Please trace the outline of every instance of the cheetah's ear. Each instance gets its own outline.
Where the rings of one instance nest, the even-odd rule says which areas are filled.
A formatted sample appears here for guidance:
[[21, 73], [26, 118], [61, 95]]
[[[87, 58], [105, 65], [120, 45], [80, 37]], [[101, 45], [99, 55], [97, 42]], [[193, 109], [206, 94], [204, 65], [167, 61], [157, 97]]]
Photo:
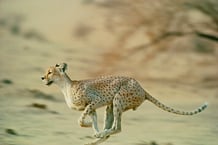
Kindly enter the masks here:
[[59, 69], [60, 72], [65, 72], [67, 68], [67, 64], [65, 63], [59, 63], [61, 64], [56, 64], [55, 67]]

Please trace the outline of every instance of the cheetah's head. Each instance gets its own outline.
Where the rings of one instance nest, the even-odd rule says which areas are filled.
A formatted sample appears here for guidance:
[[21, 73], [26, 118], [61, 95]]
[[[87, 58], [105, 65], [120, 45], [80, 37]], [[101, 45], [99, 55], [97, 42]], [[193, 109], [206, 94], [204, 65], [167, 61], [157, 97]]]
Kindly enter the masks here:
[[51, 84], [59, 81], [62, 77], [62, 76], [65, 72], [67, 68], [67, 64], [65, 63], [62, 63], [58, 64], [54, 65], [56, 66], [51, 66], [46, 70], [45, 75], [41, 77], [41, 78], [46, 85], [51, 85]]

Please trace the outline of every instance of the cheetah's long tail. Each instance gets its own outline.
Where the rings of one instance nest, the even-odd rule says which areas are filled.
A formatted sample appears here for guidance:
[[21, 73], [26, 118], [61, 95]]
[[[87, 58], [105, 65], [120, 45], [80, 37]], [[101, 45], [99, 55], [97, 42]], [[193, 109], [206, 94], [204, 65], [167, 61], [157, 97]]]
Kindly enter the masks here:
[[162, 109], [171, 113], [177, 114], [180, 115], [193, 115], [201, 112], [205, 109], [207, 108], [208, 104], [206, 101], [203, 105], [202, 105], [196, 109], [192, 111], [189, 112], [177, 110], [167, 106], [163, 104], [159, 101], [150, 95], [147, 95], [146, 98], [148, 100], [154, 104], [158, 107]]

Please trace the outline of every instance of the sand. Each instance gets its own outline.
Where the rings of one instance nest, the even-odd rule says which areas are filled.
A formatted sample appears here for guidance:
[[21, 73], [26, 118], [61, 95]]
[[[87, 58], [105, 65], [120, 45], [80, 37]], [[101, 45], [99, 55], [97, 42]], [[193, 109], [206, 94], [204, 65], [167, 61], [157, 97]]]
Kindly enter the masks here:
[[[218, 102], [217, 59], [217, 55], [206, 55], [199, 53], [190, 53], [185, 51], [176, 55], [172, 51], [162, 52], [156, 51], [157, 57], [145, 65], [141, 60], [144, 52], [134, 53], [131, 57], [125, 58], [127, 54], [121, 55], [123, 49], [117, 49], [119, 37], [118, 32], [108, 32], [104, 26], [107, 18], [108, 12], [95, 5], [91, 5], [88, 1], [76, 1], [40, 0], [36, 1], [30, 0], [24, 0], [4, 1], [0, 1], [0, 62], [1, 66], [0, 73], [0, 145], [58, 145], [62, 144], [67, 145], [81, 145], [94, 140], [92, 128], [82, 128], [76, 123], [81, 113], [68, 108], [60, 91], [55, 85], [48, 87], [41, 82], [40, 78], [48, 66], [61, 62], [66, 62], [69, 66], [67, 72], [72, 79], [77, 80], [91, 78], [103, 75], [122, 75], [135, 77], [148, 92], [165, 104], [178, 109], [188, 111], [192, 110], [204, 103], [205, 101], [209, 103], [209, 107], [203, 112], [194, 116], [181, 116], [168, 113], [159, 109], [149, 102], [145, 102], [135, 111], [128, 111], [123, 114], [122, 123], [122, 132], [113, 136], [101, 145], [152, 145], [216, 145], [218, 141], [217, 137], [218, 131], [218, 119], [217, 108]], [[99, 125], [103, 126], [104, 107], [98, 110]], [[127, 43], [127, 46], [131, 46], [141, 40], [140, 34], [135, 34], [134, 39], [130, 40], [135, 43]], [[203, 59], [205, 63], [201, 65]], [[206, 81], [201, 81], [203, 77]]]

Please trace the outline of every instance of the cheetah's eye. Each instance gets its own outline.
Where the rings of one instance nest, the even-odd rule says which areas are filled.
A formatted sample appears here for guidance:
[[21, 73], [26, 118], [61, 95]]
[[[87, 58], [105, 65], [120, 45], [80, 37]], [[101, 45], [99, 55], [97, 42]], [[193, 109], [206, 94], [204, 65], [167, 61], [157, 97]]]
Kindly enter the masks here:
[[51, 74], [53, 72], [49, 71], [48, 74]]
[[61, 65], [57, 64], [56, 63], [55, 67], [59, 67]]

